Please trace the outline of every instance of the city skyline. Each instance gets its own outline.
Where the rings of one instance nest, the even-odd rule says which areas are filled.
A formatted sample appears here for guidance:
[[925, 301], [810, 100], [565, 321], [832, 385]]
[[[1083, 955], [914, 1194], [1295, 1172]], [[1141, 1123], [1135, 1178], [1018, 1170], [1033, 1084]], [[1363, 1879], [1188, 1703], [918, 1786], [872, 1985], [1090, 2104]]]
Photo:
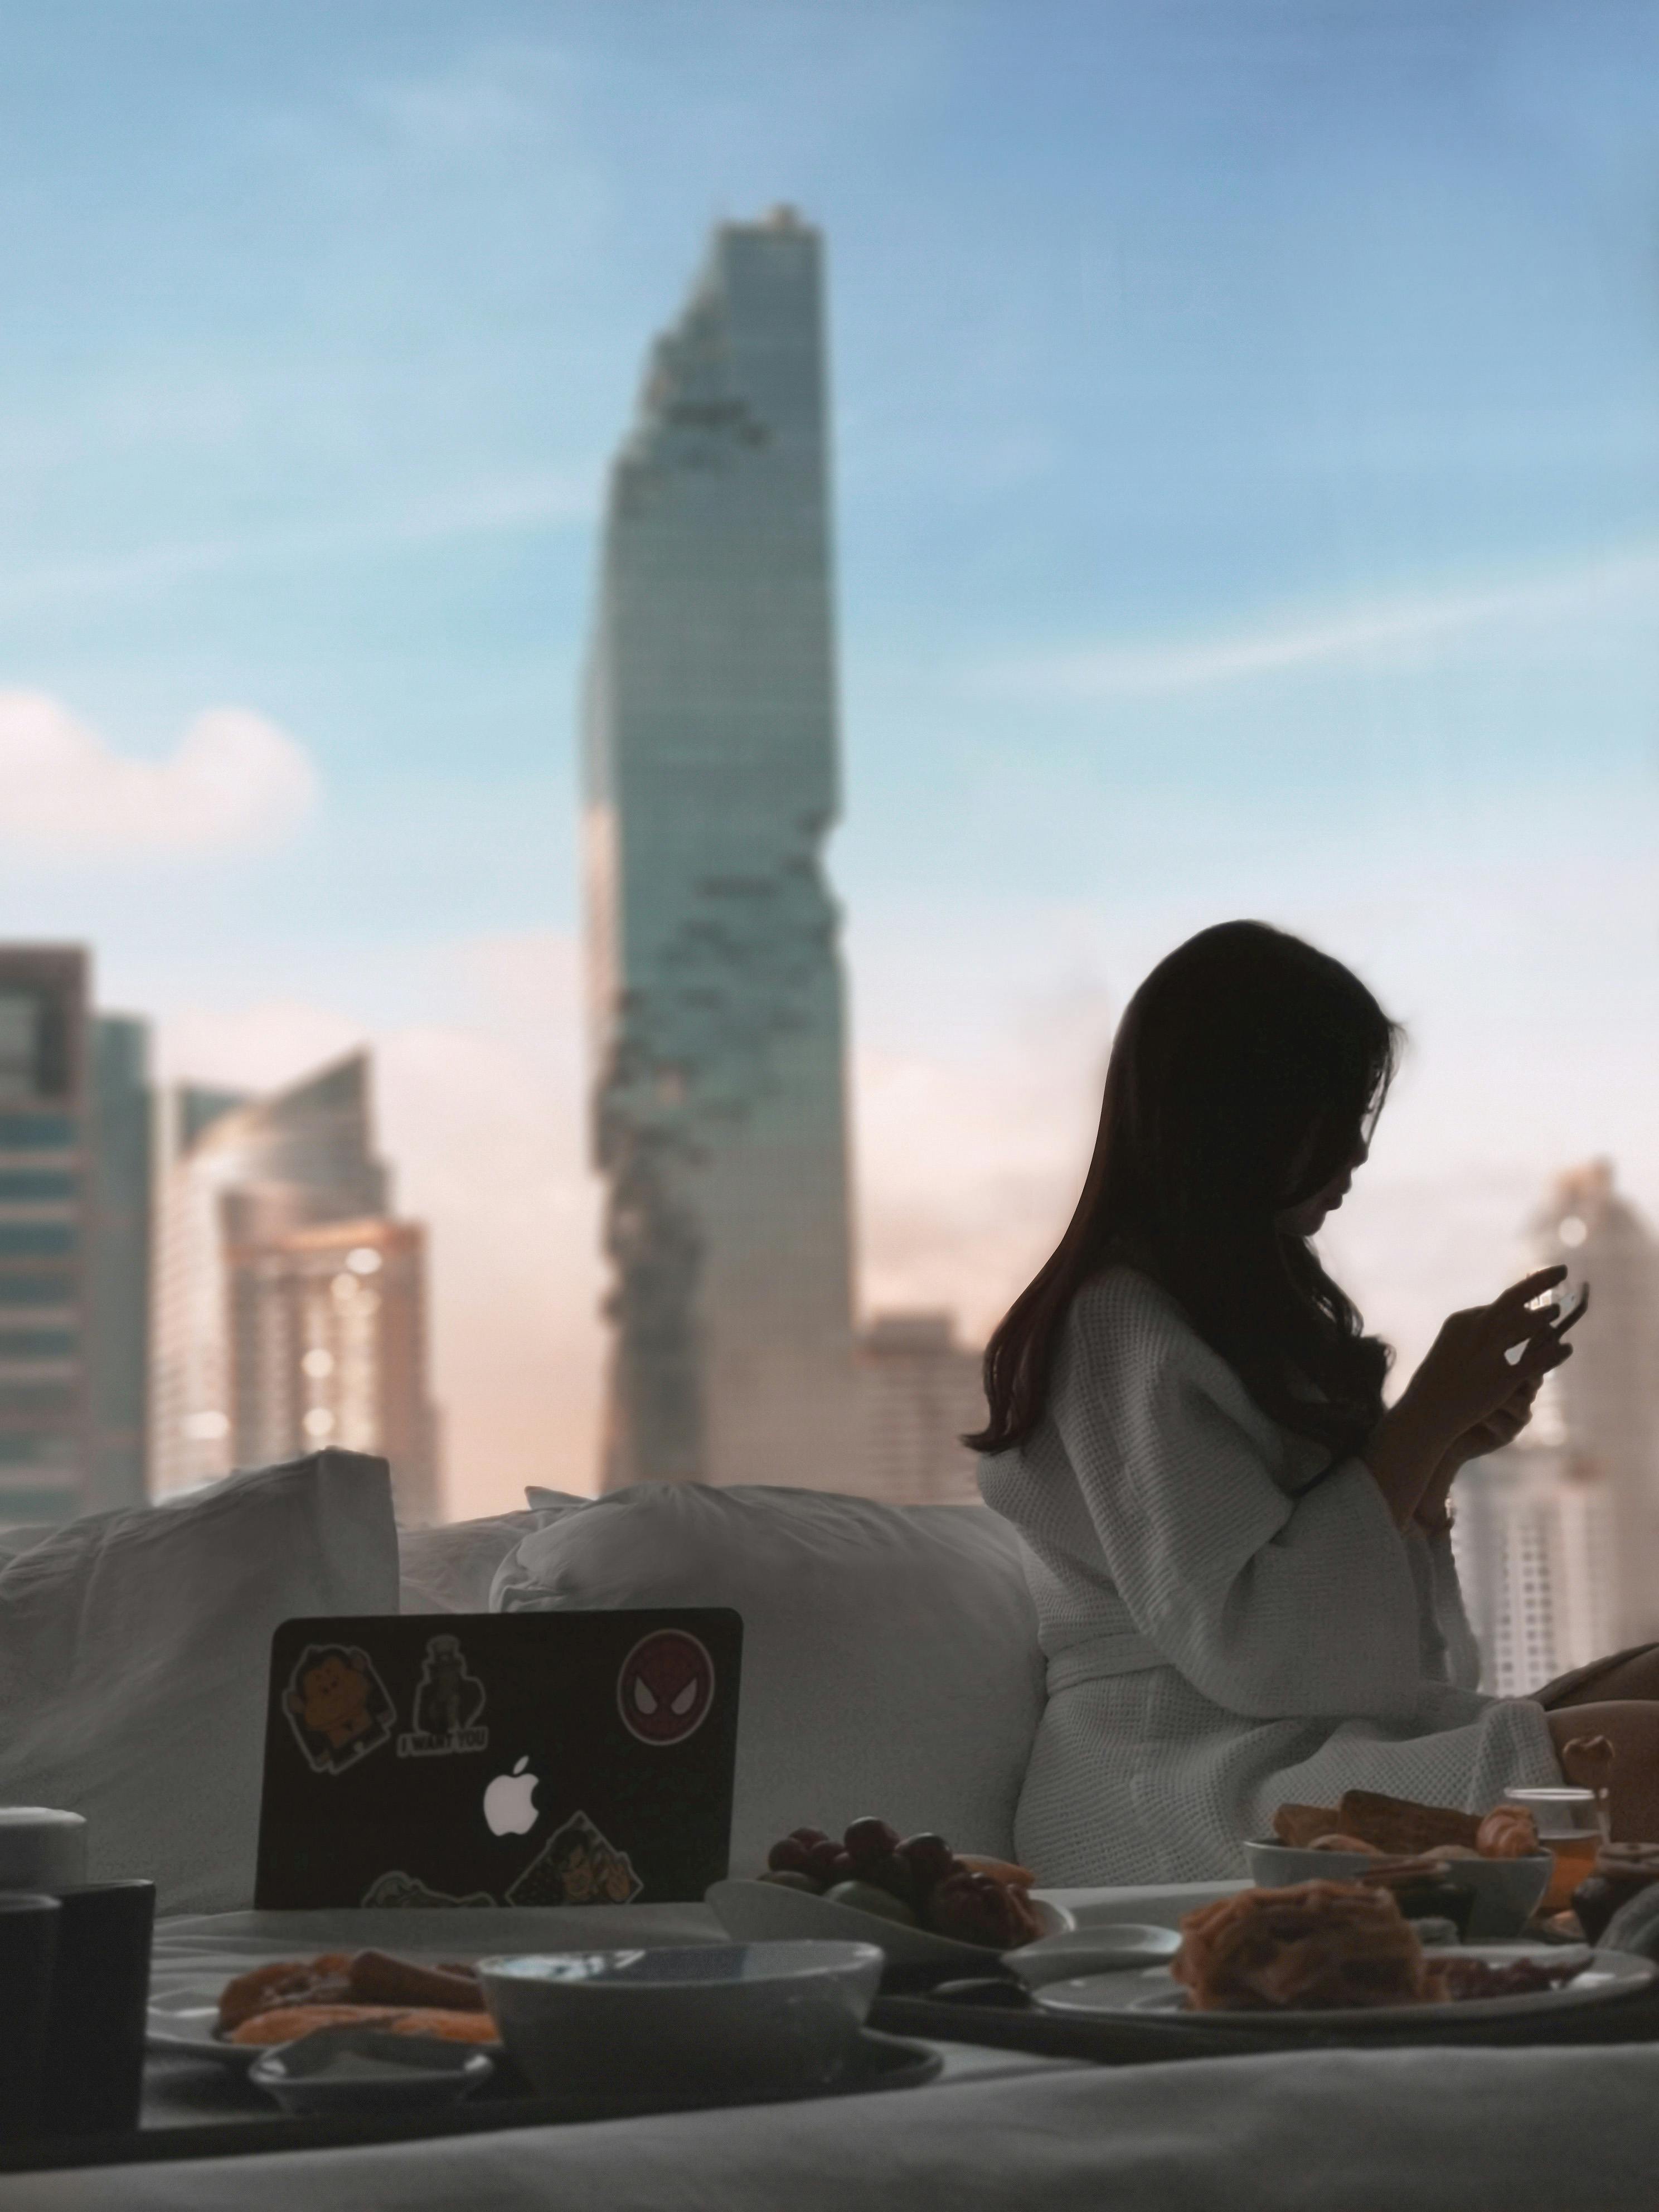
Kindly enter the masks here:
[[149, 1], [137, 9], [67, 7], [19, 26], [0, 174], [40, 215], [8, 240], [8, 531], [0, 549], [0, 935], [94, 945], [108, 1000], [153, 1016], [158, 1075], [264, 1091], [358, 1045], [374, 1049], [386, 1143], [438, 1247], [434, 1352], [462, 1509], [513, 1504], [522, 1481], [586, 1482], [601, 1423], [599, 1194], [586, 1164], [574, 708], [604, 474], [641, 352], [713, 219], [793, 200], [830, 240], [848, 814], [830, 862], [847, 905], [858, 1248], [866, 1310], [954, 1307], [977, 1340], [1051, 1243], [1076, 1195], [1113, 1018], [1154, 958], [1200, 923], [1251, 911], [1308, 933], [1360, 969], [1414, 1037], [1371, 1163], [1328, 1239], [1338, 1272], [1409, 1364], [1448, 1309], [1492, 1293], [1521, 1261], [1536, 1193], [1563, 1164], [1607, 1153], [1647, 1214], [1659, 1211], [1652, 611], [1659, 459], [1649, 275], [1656, 26], [1626, 8], [1451, 12], [1057, 5], [1039, 57], [1017, 8], [890, 9], [879, 22], [783, 8], [688, 9], [648, 38], [626, 11], [502, 4], [383, 29], [301, 0], [269, 30]]

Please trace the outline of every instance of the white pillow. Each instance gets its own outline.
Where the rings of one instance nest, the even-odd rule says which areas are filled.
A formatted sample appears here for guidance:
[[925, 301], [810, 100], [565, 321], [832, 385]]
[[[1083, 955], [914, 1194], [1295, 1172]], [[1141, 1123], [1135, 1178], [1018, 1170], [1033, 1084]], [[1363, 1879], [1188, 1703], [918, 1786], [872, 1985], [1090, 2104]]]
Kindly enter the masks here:
[[531, 1510], [428, 1528], [399, 1530], [400, 1609], [404, 1613], [460, 1613], [488, 1611], [494, 1574], [526, 1534], [544, 1525], [558, 1513], [587, 1504], [586, 1498], [538, 1488], [526, 1491]]
[[958, 1849], [1011, 1854], [1013, 1813], [1042, 1708], [1044, 1670], [1014, 1531], [982, 1507], [896, 1508], [864, 1499], [787, 1488], [641, 1484], [599, 1499], [525, 1537], [497, 1574], [491, 1602], [497, 1609], [727, 1606], [742, 1614], [745, 1629], [731, 1869], [757, 1872], [772, 1842], [802, 1823], [837, 1833], [854, 1818], [874, 1814], [907, 1832], [933, 1828]]
[[398, 1553], [386, 1462], [332, 1449], [291, 1463], [240, 1474], [171, 1510], [129, 1509], [76, 1521], [0, 1568], [0, 1802], [31, 1802], [77, 1810], [88, 1820], [90, 1879], [155, 1879], [162, 1911], [235, 1910], [252, 1904], [270, 1639], [276, 1625], [292, 1616], [394, 1613], [398, 1601]]

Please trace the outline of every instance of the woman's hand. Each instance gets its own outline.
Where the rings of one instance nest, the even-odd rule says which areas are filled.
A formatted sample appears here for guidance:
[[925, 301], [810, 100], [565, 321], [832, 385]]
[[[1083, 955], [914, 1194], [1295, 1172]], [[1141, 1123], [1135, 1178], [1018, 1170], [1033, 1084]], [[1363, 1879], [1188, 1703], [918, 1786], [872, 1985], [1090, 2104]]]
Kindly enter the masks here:
[[1553, 1308], [1529, 1311], [1529, 1303], [1561, 1282], [1568, 1271], [1558, 1265], [1537, 1272], [1513, 1285], [1492, 1304], [1449, 1316], [1398, 1404], [1385, 1415], [1364, 1454], [1399, 1527], [1405, 1528], [1423, 1510], [1425, 1527], [1443, 1528], [1445, 1497], [1459, 1463], [1510, 1440], [1530, 1416], [1531, 1398], [1543, 1376], [1571, 1355], [1553, 1332]]
[[[1532, 1309], [1529, 1303], [1565, 1279], [1567, 1268], [1556, 1265], [1536, 1272], [1513, 1285], [1491, 1304], [1450, 1315], [1401, 1399], [1414, 1400], [1426, 1426], [1444, 1431], [1448, 1449], [1490, 1431], [1493, 1439], [1464, 1452], [1468, 1458], [1509, 1441], [1529, 1416], [1531, 1399], [1544, 1375], [1571, 1356], [1571, 1349], [1553, 1332], [1556, 1308]], [[1510, 1427], [1515, 1401], [1525, 1395], [1525, 1405]]]
[[1417, 1507], [1413, 1519], [1430, 1535], [1446, 1535], [1451, 1526], [1449, 1497], [1456, 1474], [1467, 1462], [1510, 1444], [1530, 1420], [1539, 1383], [1535, 1381], [1520, 1385], [1494, 1413], [1459, 1437], [1443, 1456]]
[[1532, 1417], [1534, 1401], [1542, 1375], [1518, 1386], [1499, 1407], [1455, 1440], [1449, 1454], [1458, 1467], [1506, 1446], [1527, 1426]]

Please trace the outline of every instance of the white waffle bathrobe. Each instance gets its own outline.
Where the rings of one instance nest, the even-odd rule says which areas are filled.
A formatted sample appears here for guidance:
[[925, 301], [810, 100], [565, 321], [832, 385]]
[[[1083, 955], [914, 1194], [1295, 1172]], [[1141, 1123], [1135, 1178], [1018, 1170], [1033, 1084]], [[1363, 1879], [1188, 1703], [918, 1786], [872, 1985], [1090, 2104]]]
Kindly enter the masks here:
[[1048, 1701], [1016, 1817], [1018, 1856], [1049, 1886], [1218, 1879], [1244, 1873], [1241, 1840], [1267, 1832], [1281, 1801], [1332, 1804], [1350, 1786], [1485, 1811], [1511, 1785], [1560, 1780], [1542, 1710], [1532, 1702], [1478, 1694], [1479, 1656], [1463, 1609], [1449, 1540], [1398, 1532], [1369, 1469], [1356, 1458], [1317, 1478], [1329, 1455], [1282, 1430], [1255, 1407], [1234, 1370], [1200, 1340], [1169, 1296], [1135, 1271], [1118, 1266], [1079, 1292], [1062, 1333], [1044, 1419], [1024, 1445], [981, 1462], [981, 1493], [1020, 1532], [1048, 1668]]

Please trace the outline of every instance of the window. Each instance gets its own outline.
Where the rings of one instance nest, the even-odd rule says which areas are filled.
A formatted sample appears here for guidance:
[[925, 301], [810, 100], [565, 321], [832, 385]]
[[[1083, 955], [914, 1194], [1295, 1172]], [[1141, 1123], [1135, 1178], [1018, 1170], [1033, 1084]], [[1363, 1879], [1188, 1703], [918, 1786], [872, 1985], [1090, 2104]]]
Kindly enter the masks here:
[[0, 1169], [0, 1203], [40, 1203], [74, 1200], [79, 1188], [76, 1176], [67, 1170]]
[[67, 1223], [7, 1221], [0, 1218], [0, 1259], [67, 1256], [77, 1250], [78, 1237], [75, 1224]]
[[70, 1150], [74, 1148], [78, 1139], [77, 1125], [73, 1116], [55, 1113], [0, 1112], [0, 1152], [13, 1151]]

